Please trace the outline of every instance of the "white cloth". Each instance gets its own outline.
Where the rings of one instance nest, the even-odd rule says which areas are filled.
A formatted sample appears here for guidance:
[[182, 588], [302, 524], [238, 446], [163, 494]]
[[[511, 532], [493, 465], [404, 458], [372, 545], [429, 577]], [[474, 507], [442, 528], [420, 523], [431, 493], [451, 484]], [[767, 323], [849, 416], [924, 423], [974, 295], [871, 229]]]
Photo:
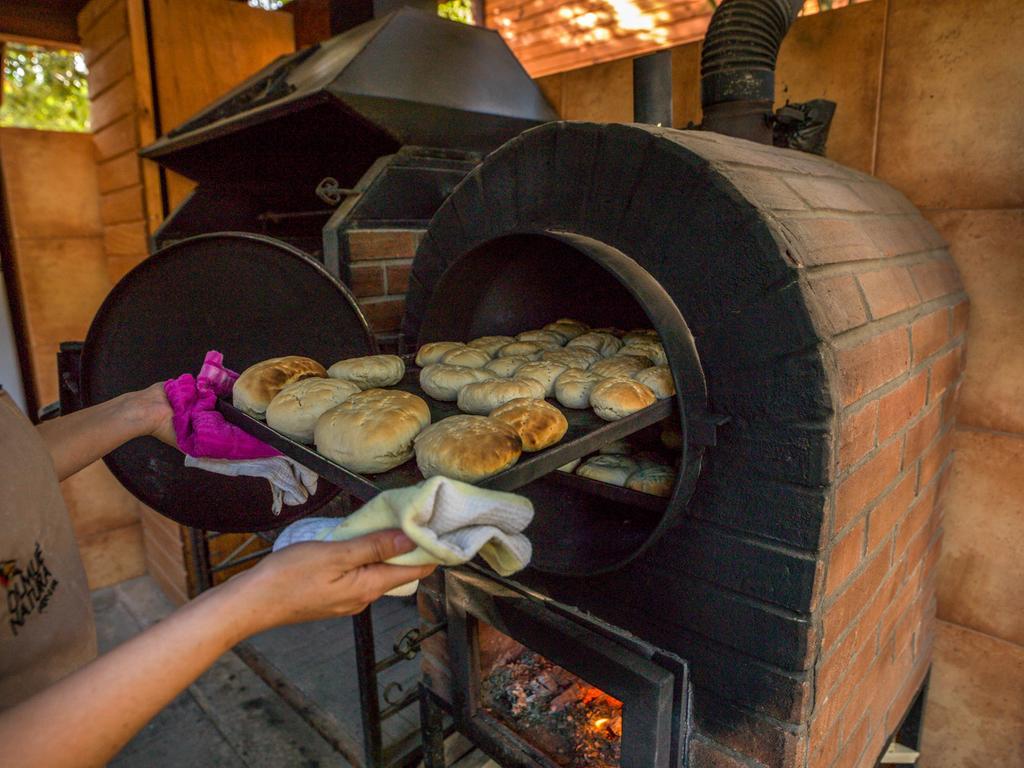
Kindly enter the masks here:
[[[456, 565], [466, 563], [478, 554], [499, 574], [506, 576], [525, 568], [533, 555], [530, 541], [522, 532], [533, 519], [533, 507], [529, 499], [514, 494], [484, 489], [462, 482], [436, 476], [414, 486], [384, 491], [347, 518], [308, 518], [295, 522], [283, 530], [273, 546], [275, 551], [294, 543], [313, 540], [328, 541], [347, 540], [380, 530], [398, 527], [418, 545], [415, 550], [387, 561], [399, 565]], [[392, 596], [413, 594], [416, 589], [416, 581], [388, 592]]]
[[249, 476], [265, 478], [270, 483], [273, 497], [272, 511], [275, 515], [281, 513], [282, 505], [295, 506], [305, 503], [316, 492], [318, 476], [312, 471], [284, 456], [257, 459], [239, 460], [200, 458], [185, 455], [184, 466], [196, 468], [228, 476]]

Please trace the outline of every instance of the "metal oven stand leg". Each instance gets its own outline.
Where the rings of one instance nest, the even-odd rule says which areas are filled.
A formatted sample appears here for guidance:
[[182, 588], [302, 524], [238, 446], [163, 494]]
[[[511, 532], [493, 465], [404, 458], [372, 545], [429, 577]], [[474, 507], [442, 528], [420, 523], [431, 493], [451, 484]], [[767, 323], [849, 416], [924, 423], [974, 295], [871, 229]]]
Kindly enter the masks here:
[[423, 768], [446, 768], [444, 748], [445, 732], [443, 718], [444, 712], [428, 688], [420, 683], [420, 713], [423, 756]]
[[360, 697], [365, 757], [365, 764], [371, 768], [383, 768], [383, 741], [378, 693], [377, 669], [371, 608], [368, 608], [353, 618], [353, 626]]

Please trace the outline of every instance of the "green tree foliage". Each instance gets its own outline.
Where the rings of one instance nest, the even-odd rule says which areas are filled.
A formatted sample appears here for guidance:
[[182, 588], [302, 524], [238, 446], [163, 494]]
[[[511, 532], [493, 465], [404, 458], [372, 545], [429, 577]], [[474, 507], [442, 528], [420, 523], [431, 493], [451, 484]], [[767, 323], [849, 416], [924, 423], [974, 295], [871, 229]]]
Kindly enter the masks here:
[[474, 17], [472, 0], [448, 0], [445, 2], [440, 2], [438, 6], [438, 15], [447, 19], [471, 25], [476, 23]]
[[89, 131], [89, 107], [86, 65], [82, 53], [62, 50], [50, 50], [32, 46], [11, 43], [5, 46], [3, 64], [3, 100], [0, 106], [0, 127], [17, 127], [47, 130], [85, 132]]

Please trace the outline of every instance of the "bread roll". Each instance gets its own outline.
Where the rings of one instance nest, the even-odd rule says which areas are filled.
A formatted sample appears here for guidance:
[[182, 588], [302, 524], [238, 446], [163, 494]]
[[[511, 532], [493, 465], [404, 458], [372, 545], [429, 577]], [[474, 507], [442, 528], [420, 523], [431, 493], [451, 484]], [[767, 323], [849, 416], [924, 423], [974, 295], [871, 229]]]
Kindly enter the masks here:
[[648, 358], [638, 356], [622, 355], [604, 359], [593, 364], [589, 370], [593, 373], [608, 378], [624, 377], [631, 378], [637, 373], [654, 365]]
[[466, 413], [481, 415], [487, 415], [496, 408], [516, 398], [544, 398], [544, 386], [533, 379], [515, 377], [510, 379], [493, 379], [467, 385], [459, 392], [457, 403], [460, 410]]
[[656, 401], [654, 393], [646, 386], [630, 379], [620, 378], [618, 379], [606, 379], [596, 384], [591, 391], [590, 404], [598, 416], [607, 421], [617, 420], [648, 407]]
[[521, 441], [515, 430], [506, 423], [482, 416], [457, 415], [445, 419], [423, 430], [414, 442], [417, 465], [425, 478], [440, 475], [453, 479], [471, 483], [480, 481], [508, 469], [515, 464], [521, 454]]
[[425, 367], [420, 371], [419, 380], [420, 385], [424, 392], [432, 398], [439, 401], [452, 402], [456, 401], [460, 390], [468, 384], [487, 380], [494, 375], [486, 369], [447, 365], [439, 363]]
[[631, 456], [635, 451], [635, 447], [628, 439], [624, 438], [604, 445], [600, 448], [598, 452], [603, 455], [618, 455]]
[[585, 322], [570, 318], [559, 318], [551, 324], [570, 326], [574, 326], [584, 333], [586, 332], [591, 328]]
[[635, 461], [628, 457], [619, 455], [598, 455], [588, 459], [580, 465], [576, 471], [577, 475], [591, 479], [623, 487], [630, 476], [637, 471], [638, 467]]
[[603, 357], [610, 357], [616, 353], [622, 346], [622, 342], [613, 335], [607, 333], [590, 331], [573, 339], [567, 343], [566, 348], [571, 349], [577, 347], [585, 347], [593, 350], [599, 353]]
[[577, 368], [569, 368], [558, 377], [555, 382], [554, 393], [556, 399], [563, 406], [576, 409], [584, 409], [590, 407], [590, 394], [595, 385], [602, 380], [602, 377], [585, 370]]
[[681, 425], [675, 417], [671, 417], [661, 422], [662, 428], [660, 439], [662, 445], [671, 450], [677, 450], [681, 448], [683, 444]]
[[568, 339], [563, 335], [557, 332], [548, 330], [532, 330], [517, 334], [516, 340], [530, 342], [540, 342], [554, 344], [560, 347], [565, 344]]
[[559, 375], [568, 369], [567, 365], [560, 363], [542, 360], [523, 364], [516, 372], [516, 378], [530, 378], [539, 382], [544, 388], [544, 397], [549, 397], [553, 395], [555, 382]]
[[444, 355], [441, 360], [442, 364], [460, 366], [472, 368], [482, 368], [491, 358], [488, 352], [481, 349], [466, 347], [450, 351]]
[[451, 351], [465, 347], [464, 343], [449, 341], [442, 341], [438, 342], [431, 342], [423, 345], [418, 351], [415, 359], [416, 365], [422, 367], [441, 362], [441, 358], [446, 354]]
[[575, 459], [557, 468], [557, 471], [568, 473], [570, 474], [574, 472], [581, 462], [581, 459]]
[[491, 360], [488, 364], [484, 366], [484, 370], [490, 371], [491, 373], [500, 378], [510, 378], [514, 376], [517, 369], [525, 363], [530, 362], [529, 358], [522, 356], [512, 356], [508, 357], [501, 357]]
[[671, 467], [661, 464], [642, 467], [632, 474], [627, 479], [625, 487], [640, 492], [666, 498], [670, 496], [676, 479], [676, 473]]
[[491, 335], [477, 338], [469, 342], [468, 346], [485, 351], [489, 356], [494, 357], [502, 346], [515, 341], [512, 336]]
[[656, 342], [660, 342], [660, 337], [656, 330], [650, 329], [635, 329], [623, 334], [622, 339], [624, 343], [628, 345], [631, 341], [640, 340], [646, 340]]
[[351, 471], [363, 473], [377, 473], [389, 470], [407, 461], [413, 454], [413, 440], [431, 421], [429, 408], [424, 400], [412, 394], [397, 390], [370, 389], [353, 395], [343, 403], [325, 412], [316, 423], [314, 434], [316, 448], [321, 454]]
[[533, 342], [520, 342], [516, 341], [508, 344], [500, 348], [497, 353], [497, 357], [502, 358], [502, 357], [519, 356], [526, 357], [531, 361], [539, 359], [545, 350], [541, 345]]
[[607, 327], [593, 328], [589, 329], [595, 333], [602, 333], [614, 336], [616, 338], [621, 340], [625, 333], [625, 331], [620, 328], [612, 326]]
[[545, 325], [544, 330], [552, 331], [561, 335], [568, 341], [584, 333], [588, 330], [585, 325], [567, 321], [556, 321], [556, 322]]
[[324, 412], [342, 403], [352, 395], [360, 391], [359, 387], [351, 382], [340, 379], [324, 378], [308, 378], [286, 385], [270, 403], [266, 411], [266, 421], [270, 427], [296, 441], [309, 444], [313, 442], [315, 423]]
[[585, 347], [578, 347], [571, 349], [561, 349], [543, 352], [541, 360], [564, 364], [568, 367], [573, 368], [589, 369], [591, 365], [603, 359], [600, 354], [593, 350]]
[[644, 356], [652, 360], [655, 365], [667, 365], [667, 357], [663, 347], [660, 342], [643, 339], [637, 339], [628, 343], [621, 349], [620, 354], [625, 355], [637, 355]]
[[307, 357], [295, 356], [286, 356], [265, 360], [244, 370], [233, 385], [232, 400], [234, 406], [248, 415], [262, 419], [269, 404], [284, 386], [303, 379], [313, 377], [322, 378], [327, 376], [327, 372], [321, 364]]
[[568, 429], [568, 422], [559, 409], [542, 399], [516, 398], [490, 412], [490, 418], [505, 422], [514, 428], [522, 441], [522, 450], [528, 452], [535, 452], [553, 445], [562, 439]]
[[330, 377], [349, 381], [359, 386], [363, 390], [392, 386], [400, 382], [404, 376], [405, 368], [403, 360], [395, 355], [374, 355], [343, 360], [335, 363], [326, 371]]
[[644, 369], [632, 375], [633, 379], [650, 388], [659, 400], [673, 396], [676, 392], [674, 380], [670, 368], [666, 365], [658, 365]]

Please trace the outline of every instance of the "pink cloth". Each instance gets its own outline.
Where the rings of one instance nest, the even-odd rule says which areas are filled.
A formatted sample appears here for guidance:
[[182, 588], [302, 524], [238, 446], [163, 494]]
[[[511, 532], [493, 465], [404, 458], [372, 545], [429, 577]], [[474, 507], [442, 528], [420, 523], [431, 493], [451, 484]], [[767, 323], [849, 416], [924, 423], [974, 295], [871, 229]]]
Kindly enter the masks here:
[[164, 388], [173, 411], [172, 422], [180, 449], [190, 456], [234, 460], [266, 458], [280, 455], [278, 451], [235, 426], [227, 423], [216, 409], [216, 399], [230, 394], [238, 374], [223, 366], [223, 354], [209, 350], [197, 378], [187, 373], [164, 383]]

